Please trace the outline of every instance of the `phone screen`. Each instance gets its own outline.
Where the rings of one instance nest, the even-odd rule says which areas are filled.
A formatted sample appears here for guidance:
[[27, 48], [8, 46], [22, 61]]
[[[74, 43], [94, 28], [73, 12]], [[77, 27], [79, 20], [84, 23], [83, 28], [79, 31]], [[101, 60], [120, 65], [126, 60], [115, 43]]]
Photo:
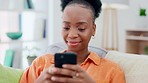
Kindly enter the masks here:
[[63, 68], [62, 67], [62, 65], [65, 64], [77, 64], [77, 55], [75, 53], [69, 52], [65, 52], [67, 53], [56, 53], [54, 56], [55, 67]]

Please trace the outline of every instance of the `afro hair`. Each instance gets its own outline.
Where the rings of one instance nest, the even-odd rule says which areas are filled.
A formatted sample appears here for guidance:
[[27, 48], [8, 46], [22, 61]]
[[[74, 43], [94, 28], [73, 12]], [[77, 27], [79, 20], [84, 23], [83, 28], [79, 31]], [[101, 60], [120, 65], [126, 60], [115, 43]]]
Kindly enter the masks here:
[[[61, 4], [62, 10], [63, 11], [68, 4], [72, 1], [77, 1], [84, 2], [82, 1], [87, 2], [93, 7], [94, 13], [95, 18], [97, 18], [99, 15], [101, 11], [101, 8], [102, 4], [100, 0], [61, 0]], [[86, 4], [85, 4], [86, 7], [88, 5]], [[83, 6], [84, 4], [82, 2]]]

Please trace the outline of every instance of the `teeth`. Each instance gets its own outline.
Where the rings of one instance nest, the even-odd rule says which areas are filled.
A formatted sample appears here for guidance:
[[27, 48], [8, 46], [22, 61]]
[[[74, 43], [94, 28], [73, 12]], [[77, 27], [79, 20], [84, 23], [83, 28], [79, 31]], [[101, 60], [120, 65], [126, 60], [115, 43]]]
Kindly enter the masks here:
[[78, 42], [70, 42], [67, 44], [72, 45], [78, 45]]
[[70, 43], [73, 45], [79, 44], [77, 43]]

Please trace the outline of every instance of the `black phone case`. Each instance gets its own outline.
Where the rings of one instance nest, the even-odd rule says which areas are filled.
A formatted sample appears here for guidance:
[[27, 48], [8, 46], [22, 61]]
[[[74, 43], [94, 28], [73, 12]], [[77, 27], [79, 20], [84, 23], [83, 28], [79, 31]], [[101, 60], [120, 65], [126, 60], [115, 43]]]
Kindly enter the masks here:
[[77, 64], [77, 57], [75, 53], [71, 53], [68, 52], [64, 53], [56, 53], [54, 56], [55, 67], [63, 68], [62, 67], [62, 65], [65, 64]]

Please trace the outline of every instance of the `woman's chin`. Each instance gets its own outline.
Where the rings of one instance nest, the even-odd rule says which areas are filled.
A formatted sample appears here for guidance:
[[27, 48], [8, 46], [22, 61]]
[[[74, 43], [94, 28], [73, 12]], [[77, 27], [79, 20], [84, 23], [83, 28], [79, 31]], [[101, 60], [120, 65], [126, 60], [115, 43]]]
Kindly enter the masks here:
[[74, 47], [68, 46], [68, 51], [71, 52], [69, 51], [74, 52], [75, 52], [79, 51], [79, 47]]

